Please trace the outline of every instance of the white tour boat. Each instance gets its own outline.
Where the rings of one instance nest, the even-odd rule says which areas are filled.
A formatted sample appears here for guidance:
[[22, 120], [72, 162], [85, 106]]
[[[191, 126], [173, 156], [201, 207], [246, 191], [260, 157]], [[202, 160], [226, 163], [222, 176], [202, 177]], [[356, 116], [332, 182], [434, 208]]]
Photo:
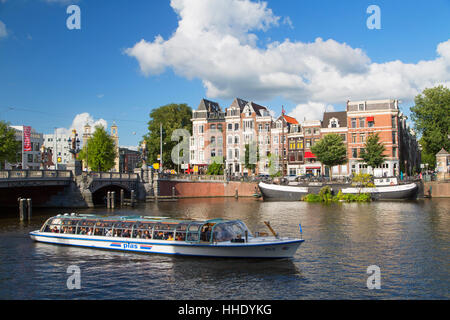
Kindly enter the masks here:
[[30, 236], [34, 241], [56, 244], [147, 253], [153, 253], [196, 256], [242, 258], [291, 258], [304, 240], [283, 237], [279, 237], [270, 226], [270, 224], [265, 222], [274, 236], [269, 236], [265, 233], [257, 233], [253, 236], [243, 222], [239, 220], [233, 220], [215, 219], [203, 221], [189, 220], [179, 220], [162, 217], [130, 217], [82, 215], [72, 213], [54, 216], [48, 219], [39, 230], [30, 232]]

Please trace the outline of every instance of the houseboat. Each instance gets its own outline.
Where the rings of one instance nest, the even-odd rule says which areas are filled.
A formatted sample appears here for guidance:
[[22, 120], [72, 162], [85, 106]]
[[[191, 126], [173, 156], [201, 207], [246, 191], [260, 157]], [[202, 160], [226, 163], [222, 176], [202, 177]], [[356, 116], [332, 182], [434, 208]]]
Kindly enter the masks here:
[[30, 232], [31, 239], [40, 242], [55, 244], [148, 253], [212, 257], [245, 258], [291, 258], [304, 240], [282, 237], [275, 233], [268, 223], [266, 223], [274, 236], [270, 236], [266, 233], [256, 233], [252, 235], [245, 224], [239, 220], [212, 219], [203, 221], [191, 220], [178, 220], [165, 217], [148, 217], [144, 216], [134, 217], [105, 216], [83, 215], [73, 213], [54, 216], [48, 219], [42, 226], [40, 230]]
[[381, 178], [374, 178], [374, 187], [368, 188], [363, 188], [350, 184], [332, 184], [310, 183], [306, 186], [302, 185], [279, 185], [275, 184], [259, 183], [259, 188], [264, 200], [275, 201], [299, 201], [309, 193], [318, 193], [323, 186], [328, 185], [336, 194], [340, 191], [345, 194], [353, 194], [366, 193], [370, 194], [373, 200], [393, 200], [416, 199], [418, 194], [418, 185], [414, 183], [399, 184], [397, 178], [393, 177], [385, 177]]

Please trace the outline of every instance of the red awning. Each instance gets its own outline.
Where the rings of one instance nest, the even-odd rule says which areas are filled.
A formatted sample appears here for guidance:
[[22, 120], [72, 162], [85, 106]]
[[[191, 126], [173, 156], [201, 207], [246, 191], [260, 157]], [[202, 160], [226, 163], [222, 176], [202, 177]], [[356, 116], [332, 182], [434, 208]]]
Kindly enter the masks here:
[[372, 116], [373, 117], [368, 117], [365, 119], [369, 122], [374, 122], [374, 117]]
[[316, 156], [311, 152], [306, 151], [305, 154], [305, 156], [303, 157], [308, 158], [316, 158]]

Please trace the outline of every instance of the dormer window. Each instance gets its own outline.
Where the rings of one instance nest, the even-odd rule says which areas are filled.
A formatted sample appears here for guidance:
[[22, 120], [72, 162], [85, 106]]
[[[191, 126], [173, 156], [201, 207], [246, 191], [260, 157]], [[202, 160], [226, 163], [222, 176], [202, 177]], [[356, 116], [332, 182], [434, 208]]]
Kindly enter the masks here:
[[329, 126], [327, 127], [332, 128], [338, 128], [339, 126], [339, 120], [336, 118], [331, 118], [329, 122]]

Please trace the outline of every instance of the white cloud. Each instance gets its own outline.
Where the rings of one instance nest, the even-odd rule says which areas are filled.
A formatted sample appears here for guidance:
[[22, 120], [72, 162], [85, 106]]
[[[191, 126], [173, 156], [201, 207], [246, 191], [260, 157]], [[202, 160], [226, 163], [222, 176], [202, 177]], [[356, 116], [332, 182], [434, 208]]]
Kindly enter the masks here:
[[8, 36], [8, 32], [7, 31], [6, 26], [1, 20], [0, 22], [0, 39], [5, 38]]
[[152, 41], [141, 40], [132, 47], [125, 50], [126, 54], [137, 59], [142, 73], [148, 76], [160, 74], [170, 67], [179, 75], [189, 79], [196, 78], [201, 79], [209, 97], [214, 98], [230, 99], [241, 96], [251, 97], [255, 101], [272, 99], [279, 96], [302, 106], [301, 110], [313, 110], [317, 114], [324, 103], [343, 103], [348, 100], [396, 98], [406, 100], [410, 100], [425, 88], [439, 84], [450, 85], [450, 40], [440, 43], [437, 47], [437, 57], [432, 60], [419, 62], [415, 64], [406, 64], [399, 60], [382, 63], [374, 63], [363, 50], [336, 41], [332, 39], [324, 40], [318, 37], [314, 42], [306, 43], [287, 39], [282, 42], [272, 42], [264, 47], [257, 46], [258, 38], [254, 31], [265, 31], [272, 27], [279, 25], [279, 21], [289, 24], [290, 19], [277, 17], [267, 6], [267, 2], [253, 2], [249, 0], [172, 0], [170, 4], [179, 17], [178, 27], [168, 40], [159, 35]]
[[308, 103], [298, 104], [288, 115], [295, 118], [300, 122], [306, 120], [322, 120], [324, 111], [330, 112], [335, 111], [334, 107], [329, 104], [317, 102], [306, 102]]
[[74, 118], [70, 127], [68, 128], [58, 128], [57, 130], [57, 134], [60, 134], [69, 135], [72, 133], [72, 129], [75, 129], [79, 135], [81, 141], [81, 138], [84, 131], [84, 126], [88, 123], [91, 127], [91, 133], [94, 131], [96, 126], [100, 125], [104, 127], [106, 130], [107, 126], [107, 121], [103, 119], [99, 119], [95, 120], [89, 113], [80, 113], [82, 114], [77, 114]]

